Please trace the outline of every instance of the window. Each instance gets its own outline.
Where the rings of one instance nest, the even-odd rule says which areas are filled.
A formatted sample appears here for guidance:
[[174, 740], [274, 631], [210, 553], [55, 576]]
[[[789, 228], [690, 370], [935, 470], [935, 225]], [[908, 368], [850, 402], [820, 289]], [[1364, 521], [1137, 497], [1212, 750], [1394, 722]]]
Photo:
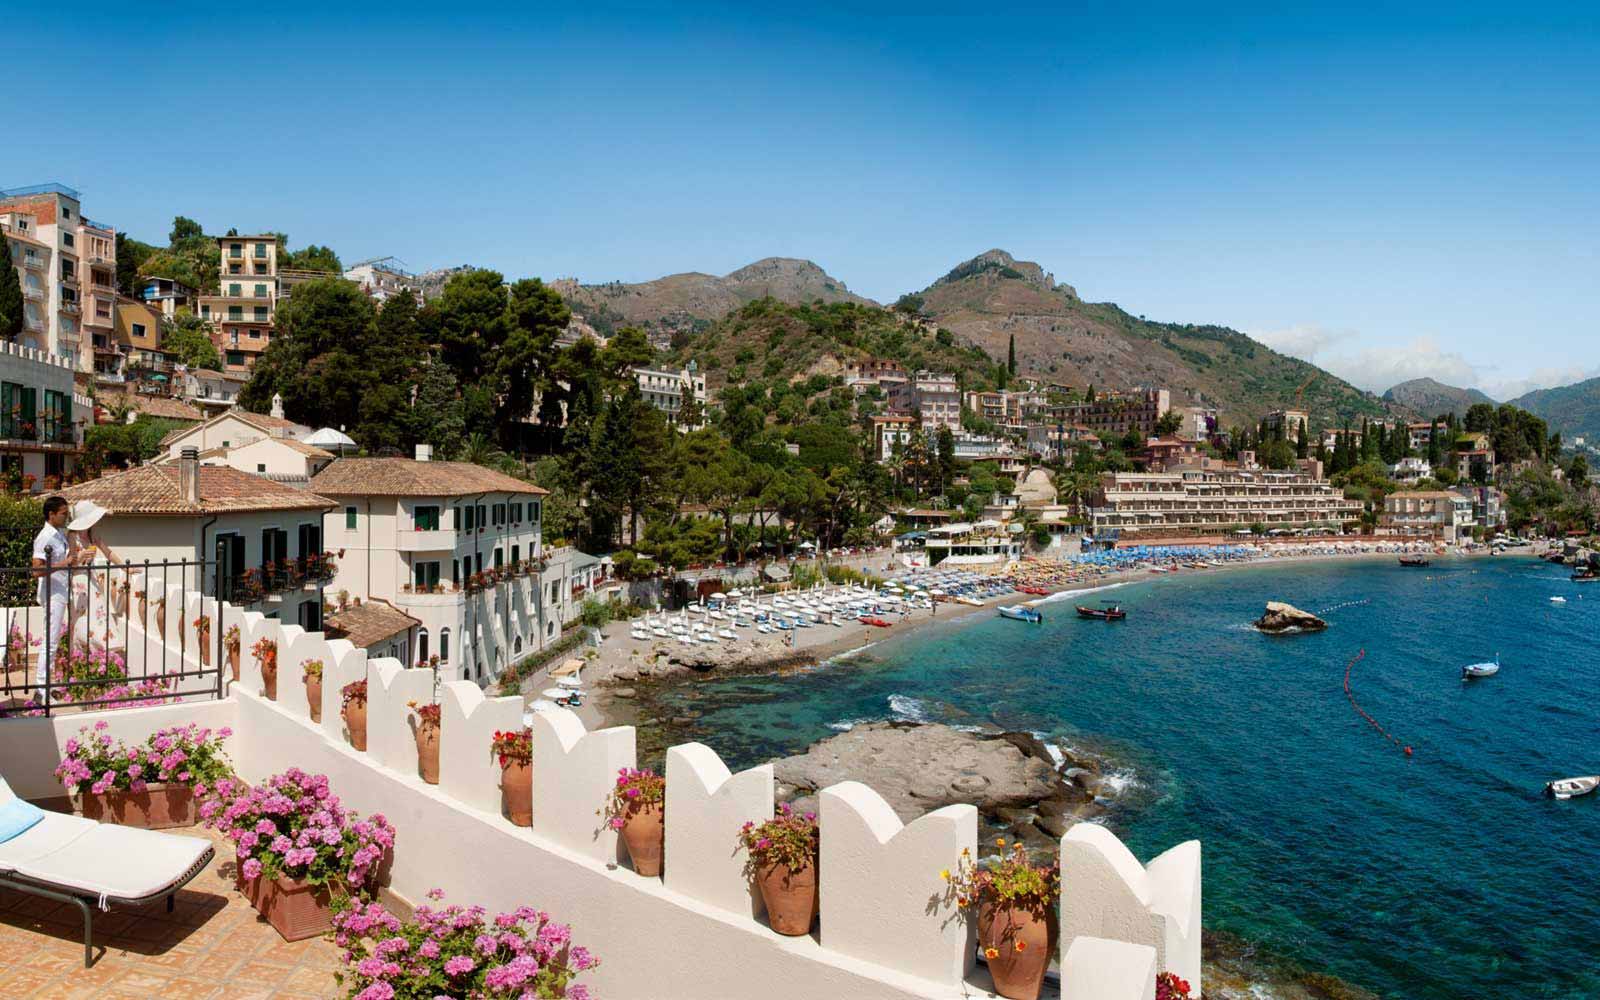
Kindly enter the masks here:
[[439, 641], [439, 655], [442, 663], [448, 664], [450, 659], [450, 631], [447, 627], [440, 630]]
[[497, 503], [492, 506], [492, 523], [497, 526], [502, 525], [506, 523], [506, 505], [503, 503]]
[[72, 210], [62, 205], [62, 214], [64, 219], [70, 220], [72, 217]]
[[232, 297], [239, 297], [242, 292], [242, 286], [238, 283], [230, 283], [228, 287], [229, 289], [229, 295]]
[[226, 357], [226, 363], [230, 366], [240, 367], [245, 366], [244, 353], [236, 351], [228, 351]]
[[265, 284], [259, 283], [255, 285], [254, 293], [254, 297], [259, 298], [268, 298], [268, 286]]
[[511, 524], [520, 524], [522, 520], [522, 505], [520, 502], [511, 504]]
[[131, 326], [132, 336], [136, 338], [142, 338], [146, 336], [146, 327], [144, 324], [134, 323]]
[[414, 584], [417, 592], [423, 593], [438, 585], [440, 573], [440, 565], [438, 561], [416, 562], [413, 567]]
[[243, 312], [241, 306], [228, 306], [227, 319], [235, 322], [243, 320]]
[[487, 507], [481, 504], [476, 506], [476, 520], [480, 531], [488, 524], [487, 515]]
[[[475, 511], [471, 505], [464, 508], [465, 520], [464, 526], [460, 530], [471, 531], [474, 529]], [[458, 525], [461, 520], [460, 515], [464, 509], [458, 509]]]
[[345, 521], [345, 529], [351, 531], [356, 530], [358, 513], [356, 507], [352, 506], [347, 506], [344, 511]]
[[270, 579], [282, 569], [282, 563], [288, 560], [287, 530], [278, 528], [267, 528], [262, 531], [261, 546], [261, 562], [264, 576]]
[[322, 631], [322, 611], [320, 601], [313, 599], [301, 603], [298, 610], [298, 621], [301, 627], [307, 631], [313, 632]]
[[236, 243], [229, 244], [229, 257], [237, 259], [242, 257], [242, 244]]
[[265, 463], [257, 463], [257, 473], [263, 473], [267, 472]]
[[266, 244], [257, 242], [254, 246], [254, 254], [257, 259], [264, 259], [267, 257]]
[[209, 319], [210, 315], [210, 308], [209, 304], [201, 304], [201, 317]]
[[425, 662], [429, 654], [429, 634], [426, 628], [420, 628], [418, 632], [418, 662]]
[[245, 570], [245, 541], [243, 535], [236, 533], [218, 534], [216, 541], [216, 560], [221, 583], [219, 590], [224, 600], [234, 601], [240, 579]]
[[520, 545], [513, 545], [511, 548], [511, 562], [514, 565], [520, 562]]
[[267, 322], [269, 319], [269, 307], [261, 306], [254, 307], [253, 318], [255, 322]]
[[244, 273], [242, 271], [241, 265], [237, 264], [230, 264], [229, 266], [228, 273], [235, 275]]
[[495, 569], [499, 569], [503, 566], [504, 562], [503, 556], [504, 554], [502, 549], [498, 547], [493, 550], [493, 565]]
[[303, 560], [306, 556], [320, 554], [322, 550], [322, 531], [320, 523], [304, 523], [298, 526], [298, 554]]
[[460, 583], [460, 560], [452, 559], [452, 583], [459, 587]]
[[440, 508], [436, 505], [416, 506], [413, 511], [415, 530], [424, 530], [435, 531], [440, 529]]
[[73, 234], [64, 232], [62, 235], [63, 246], [70, 248], [74, 248], [75, 240]]

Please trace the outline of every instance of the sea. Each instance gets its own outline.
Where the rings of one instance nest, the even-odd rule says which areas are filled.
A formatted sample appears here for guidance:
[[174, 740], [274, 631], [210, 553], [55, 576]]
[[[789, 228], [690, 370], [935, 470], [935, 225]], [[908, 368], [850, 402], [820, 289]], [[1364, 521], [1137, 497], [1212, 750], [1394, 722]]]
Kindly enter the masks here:
[[[1001, 619], [991, 610], [939, 608], [939, 622], [800, 673], [738, 677], [676, 686], [661, 694], [736, 769], [785, 755], [865, 720], [902, 719], [1028, 731], [1106, 762], [1114, 798], [1103, 818], [1143, 861], [1186, 839], [1203, 841], [1204, 924], [1270, 960], [1324, 973], [1387, 998], [1568, 998], [1600, 995], [1600, 795], [1560, 802], [1542, 797], [1545, 781], [1600, 771], [1600, 588], [1571, 583], [1563, 568], [1526, 557], [1437, 558], [1428, 568], [1404, 568], [1388, 559], [1294, 563], [1152, 577], [1106, 590], [1050, 599], [1039, 626]], [[1268, 637], [1250, 628], [1268, 600], [1284, 600], [1329, 621], [1323, 632]], [[1116, 599], [1130, 612], [1124, 622], [1080, 620], [1071, 605]], [[1503, 667], [1495, 677], [1462, 682], [1461, 666], [1498, 658]]]

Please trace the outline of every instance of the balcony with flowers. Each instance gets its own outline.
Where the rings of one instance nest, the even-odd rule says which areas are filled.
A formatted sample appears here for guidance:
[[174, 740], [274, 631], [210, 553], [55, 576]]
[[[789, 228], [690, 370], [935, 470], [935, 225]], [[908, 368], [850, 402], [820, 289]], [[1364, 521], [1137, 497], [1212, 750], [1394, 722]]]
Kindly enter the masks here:
[[778, 804], [770, 764], [733, 774], [705, 744], [669, 747], [661, 773], [640, 768], [631, 726], [591, 731], [568, 709], [538, 712], [525, 722], [521, 697], [491, 698], [470, 681], [441, 682], [426, 663], [415, 669], [237, 607], [170, 589], [171, 618], [212, 621], [247, 652], [221, 698], [179, 688], [169, 703], [134, 709], [0, 720], [0, 770], [18, 796], [87, 811], [94, 796], [125, 796], [94, 808], [113, 821], [129, 821], [129, 802], [158, 784], [188, 787], [193, 814], [178, 812], [171, 833], [208, 839], [219, 857], [178, 896], [173, 913], [112, 907], [93, 967], [80, 969], [75, 911], [0, 890], [0, 947], [30, 960], [0, 972], [0, 995], [20, 983], [21, 995], [119, 988], [138, 996], [211, 996], [218, 988], [363, 999], [397, 996], [733, 998], [950, 998], [978, 995], [1038, 996], [1041, 982], [1069, 1000], [1149, 1000], [1199, 989], [1200, 844], [1179, 845], [1144, 866], [1106, 828], [1084, 823], [1069, 830], [1050, 865], [979, 850], [975, 809], [948, 805], [905, 824], [869, 786], [850, 781], [821, 790], [816, 814], [791, 813]]

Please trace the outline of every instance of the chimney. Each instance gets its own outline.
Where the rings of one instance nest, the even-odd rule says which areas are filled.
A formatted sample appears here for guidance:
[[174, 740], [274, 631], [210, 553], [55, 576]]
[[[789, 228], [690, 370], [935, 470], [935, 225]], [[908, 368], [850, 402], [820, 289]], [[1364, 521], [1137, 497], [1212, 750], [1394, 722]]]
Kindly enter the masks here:
[[431, 460], [432, 453], [431, 444], [420, 443], [415, 446], [415, 460], [419, 462], [426, 462]]
[[280, 394], [274, 393], [271, 401], [270, 416], [279, 419], [284, 419], [285, 417], [282, 398]]
[[179, 461], [179, 486], [180, 498], [186, 502], [196, 504], [200, 502], [199, 464], [197, 447], [186, 447], [181, 450]]

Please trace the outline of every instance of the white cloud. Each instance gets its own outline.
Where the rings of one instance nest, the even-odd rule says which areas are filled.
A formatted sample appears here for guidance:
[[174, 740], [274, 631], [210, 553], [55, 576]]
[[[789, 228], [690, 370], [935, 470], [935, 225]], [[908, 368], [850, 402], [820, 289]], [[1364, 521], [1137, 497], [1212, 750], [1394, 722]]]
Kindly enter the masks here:
[[1434, 336], [1419, 336], [1408, 342], [1365, 347], [1361, 334], [1355, 330], [1327, 328], [1318, 324], [1296, 324], [1283, 329], [1249, 332], [1251, 337], [1281, 352], [1313, 363], [1359, 387], [1381, 394], [1394, 385], [1411, 379], [1427, 377], [1452, 386], [1477, 388], [1498, 401], [1507, 401], [1536, 389], [1567, 385], [1600, 376], [1600, 367], [1544, 367], [1516, 376], [1499, 366], [1481, 367], [1473, 364], [1463, 354], [1444, 350]]

